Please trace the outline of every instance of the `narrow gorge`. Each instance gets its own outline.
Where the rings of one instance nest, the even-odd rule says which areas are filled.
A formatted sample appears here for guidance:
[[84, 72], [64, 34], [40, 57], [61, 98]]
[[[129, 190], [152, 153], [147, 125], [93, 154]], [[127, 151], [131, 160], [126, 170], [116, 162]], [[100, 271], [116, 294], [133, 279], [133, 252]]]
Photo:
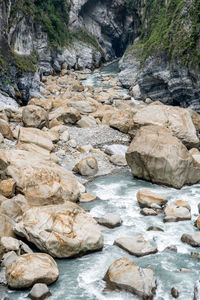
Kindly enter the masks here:
[[200, 181], [200, 35], [200, 0], [194, 0], [23, 0], [0, 0], [0, 233], [0, 300], [48, 299], [57, 300], [113, 300], [142, 299], [169, 300], [177, 298], [181, 300], [200, 300], [200, 203], [199, 199]]

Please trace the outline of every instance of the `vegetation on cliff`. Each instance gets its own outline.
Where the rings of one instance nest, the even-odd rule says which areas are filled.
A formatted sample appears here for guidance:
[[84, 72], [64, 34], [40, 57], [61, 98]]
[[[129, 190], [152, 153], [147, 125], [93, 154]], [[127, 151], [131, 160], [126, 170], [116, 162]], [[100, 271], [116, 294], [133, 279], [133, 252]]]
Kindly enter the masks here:
[[144, 1], [132, 0], [127, 0], [127, 6], [134, 12], [136, 10], [141, 17], [141, 34], [137, 45], [142, 51], [144, 60], [151, 55], [159, 55], [163, 53], [167, 54], [170, 59], [177, 58], [185, 64], [190, 65], [200, 65], [199, 47], [200, 35], [200, 0], [148, 0]]

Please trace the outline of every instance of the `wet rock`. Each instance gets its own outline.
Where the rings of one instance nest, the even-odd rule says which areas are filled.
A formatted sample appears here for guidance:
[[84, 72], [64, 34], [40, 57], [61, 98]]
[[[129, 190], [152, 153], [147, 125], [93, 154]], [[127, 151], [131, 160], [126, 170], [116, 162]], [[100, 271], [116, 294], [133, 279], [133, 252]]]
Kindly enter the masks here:
[[79, 190], [78, 183], [73, 174], [62, 167], [50, 161], [46, 161], [37, 155], [33, 153], [26, 151], [18, 150], [0, 151], [0, 169], [10, 176], [15, 180], [16, 184], [16, 189], [23, 193], [28, 201], [32, 205], [43, 205], [61, 203], [65, 201], [77, 201], [79, 197]]
[[79, 202], [81, 203], [85, 203], [93, 201], [97, 199], [98, 198], [94, 195], [88, 193], [84, 193], [80, 195]]
[[97, 218], [96, 216], [95, 220], [101, 225], [105, 226], [109, 228], [114, 228], [120, 226], [122, 224], [122, 220], [121, 220], [120, 216], [117, 215], [112, 213], [109, 213], [104, 216], [100, 218]]
[[194, 271], [190, 269], [182, 268], [181, 267], [180, 272], [187, 273], [194, 273]]
[[200, 253], [198, 252], [191, 252], [190, 255], [190, 257], [197, 259], [200, 259]]
[[167, 247], [163, 250], [165, 251], [176, 252], [177, 254], [177, 247], [174, 245], [172, 245]]
[[200, 228], [200, 215], [195, 222], [194, 226], [195, 225], [199, 230]]
[[42, 207], [34, 207], [25, 212], [20, 223], [15, 224], [14, 229], [17, 235], [24, 237], [29, 241], [36, 245], [40, 250], [46, 252], [55, 257], [61, 258], [65, 258], [84, 254], [92, 251], [101, 250], [103, 246], [103, 236], [99, 226], [93, 218], [87, 214], [84, 210], [74, 203], [70, 202], [66, 202], [64, 205], [54, 205]]
[[120, 258], [113, 263], [109, 268], [104, 278], [107, 283], [108, 287], [114, 288], [118, 288], [124, 290], [126, 290], [135, 295], [137, 295], [143, 299], [152, 299], [155, 293], [156, 289], [156, 279], [154, 273], [151, 269], [143, 269], [133, 263], [130, 259], [126, 258]]
[[153, 226], [149, 226], [151, 227], [148, 227], [147, 231], [159, 231], [164, 232], [164, 230], [162, 228]]
[[144, 189], [137, 191], [137, 200], [140, 206], [140, 207], [155, 208], [160, 208], [166, 204], [168, 200], [167, 199], [167, 198], [157, 193], [150, 190]]
[[186, 201], [181, 200], [177, 200], [177, 201], [172, 202], [165, 207], [164, 214], [165, 212], [164, 222], [173, 222], [189, 220], [191, 219], [191, 209], [189, 203]]
[[195, 233], [190, 233], [184, 234], [182, 235], [181, 240], [182, 241], [194, 247], [199, 247], [200, 245], [200, 232], [193, 232]]
[[116, 155], [112, 155], [110, 158], [110, 162], [114, 164], [114, 165], [121, 166], [127, 166], [127, 163], [125, 157], [122, 155], [114, 154]]
[[163, 184], [175, 187], [176, 188], [180, 188], [185, 184], [192, 184], [200, 180], [200, 168], [193, 159], [186, 147], [176, 137], [172, 135], [168, 129], [157, 126], [144, 126], [138, 130], [126, 154], [126, 160], [131, 169], [134, 176], [148, 180], [154, 183]]
[[48, 113], [41, 107], [33, 105], [29, 105], [25, 107], [24, 108], [22, 114], [22, 120], [25, 127], [31, 127], [41, 129], [46, 126], [47, 127], [49, 126]]
[[144, 208], [139, 212], [143, 215], [146, 216], [155, 216], [159, 214], [153, 209], [149, 208], [148, 208]]
[[9, 198], [13, 197], [15, 192], [16, 183], [12, 178], [8, 178], [10, 179], [2, 180], [0, 183], [0, 193], [5, 197]]
[[198, 280], [197, 280], [194, 287], [194, 300], [199, 300], [200, 298], [200, 281]]
[[59, 273], [57, 265], [53, 258], [46, 254], [42, 253], [36, 253], [32, 254], [25, 254], [18, 257], [16, 261], [8, 265], [6, 269], [6, 277], [8, 282], [8, 286], [13, 289], [22, 289], [30, 287], [36, 283], [44, 283], [48, 285], [56, 281], [59, 275]]
[[138, 236], [136, 237], [123, 237], [119, 238], [114, 241], [114, 245], [116, 245], [123, 249], [127, 251], [131, 254], [136, 256], [139, 257], [147, 255], [156, 253], [158, 251], [157, 248], [153, 247], [149, 242], [145, 240], [143, 236]]
[[176, 287], [172, 287], [171, 292], [172, 297], [174, 298], [178, 298], [179, 296], [179, 292], [177, 288]]
[[50, 295], [51, 297], [51, 294], [49, 290], [49, 289], [46, 284], [40, 283], [36, 283], [32, 288], [28, 296], [30, 299], [35, 300], [43, 300], [49, 297]]
[[91, 176], [95, 175], [98, 171], [98, 163], [96, 158], [92, 156], [91, 156], [83, 159], [76, 164], [73, 170], [75, 172], [77, 172], [84, 176]]

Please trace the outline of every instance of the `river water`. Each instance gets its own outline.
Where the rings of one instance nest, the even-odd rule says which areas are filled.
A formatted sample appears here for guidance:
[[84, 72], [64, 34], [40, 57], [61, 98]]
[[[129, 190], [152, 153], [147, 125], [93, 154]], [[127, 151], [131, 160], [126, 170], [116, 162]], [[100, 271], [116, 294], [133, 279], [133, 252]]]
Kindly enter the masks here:
[[[120, 300], [139, 299], [130, 293], [119, 291], [111, 291], [105, 290], [105, 284], [102, 279], [110, 265], [117, 259], [121, 257], [127, 257], [140, 266], [151, 268], [155, 273], [158, 285], [155, 300], [168, 300], [172, 299], [170, 292], [172, 287], [176, 286], [180, 293], [179, 300], [192, 300], [195, 281], [199, 279], [200, 262], [194, 258], [190, 258], [190, 251], [200, 252], [200, 248], [193, 248], [186, 244], [182, 243], [180, 239], [182, 234], [195, 231], [194, 222], [198, 215], [198, 205], [200, 198], [200, 183], [189, 187], [184, 187], [180, 190], [162, 186], [155, 185], [148, 182], [136, 179], [129, 173], [125, 173], [98, 178], [88, 185], [87, 191], [98, 196], [102, 200], [97, 200], [93, 202], [81, 205], [85, 210], [89, 210], [92, 216], [99, 217], [110, 212], [120, 215], [123, 221], [123, 225], [112, 230], [102, 226], [105, 245], [102, 251], [89, 254], [82, 257], [73, 259], [57, 260], [60, 273], [58, 281], [49, 287], [52, 293], [50, 300]], [[182, 199], [187, 201], [191, 204], [192, 220], [188, 221], [173, 223], [164, 223], [162, 214], [158, 216], [141, 216], [140, 209], [136, 197], [136, 192], [142, 188], [147, 188], [157, 192], [161, 193], [168, 198], [169, 202]], [[141, 234], [149, 241], [158, 248], [158, 253], [139, 258], [130, 255], [125, 251], [113, 245], [115, 239], [122, 236], [136, 236]], [[6, 296], [11, 300], [25, 300], [29, 291], [19, 292], [11, 291], [1, 288], [0, 293], [2, 299]], [[155, 231], [147, 231], [148, 226], [156, 226], [162, 228], [165, 232]], [[166, 251], [165, 248], [175, 244], [178, 250], [177, 253], [170, 251]], [[180, 272], [181, 268], [189, 269], [193, 271], [189, 273]]]

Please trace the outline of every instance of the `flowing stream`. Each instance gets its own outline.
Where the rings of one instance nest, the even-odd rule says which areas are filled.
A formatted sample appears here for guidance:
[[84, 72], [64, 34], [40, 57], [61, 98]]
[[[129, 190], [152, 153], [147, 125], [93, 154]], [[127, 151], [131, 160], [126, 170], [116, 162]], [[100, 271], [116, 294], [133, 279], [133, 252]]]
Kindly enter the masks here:
[[[155, 300], [168, 300], [172, 299], [171, 292], [171, 287], [176, 286], [180, 293], [179, 300], [192, 300], [195, 281], [199, 279], [200, 262], [194, 258], [190, 258], [190, 251], [199, 252], [199, 248], [194, 248], [181, 242], [181, 234], [197, 230], [194, 226], [194, 222], [198, 215], [198, 205], [200, 198], [200, 184], [184, 187], [180, 190], [162, 186], [155, 185], [148, 182], [136, 179], [129, 173], [125, 173], [98, 178], [88, 185], [87, 191], [98, 196], [102, 200], [97, 200], [93, 202], [81, 205], [85, 210], [89, 210], [92, 216], [98, 217], [110, 212], [120, 215], [123, 221], [122, 225], [114, 229], [109, 229], [102, 226], [105, 246], [102, 251], [89, 254], [79, 258], [56, 260], [58, 264], [60, 273], [58, 281], [49, 287], [52, 293], [50, 300], [120, 300], [139, 299], [130, 293], [119, 291], [110, 291], [106, 290], [104, 281], [102, 280], [109, 266], [117, 259], [121, 257], [127, 257], [140, 266], [151, 268], [155, 273], [158, 285]], [[163, 214], [156, 216], [141, 216], [140, 209], [136, 197], [136, 192], [142, 188], [148, 188], [160, 193], [167, 197], [169, 201], [180, 200], [180, 199], [188, 201], [191, 206], [192, 220], [188, 221], [173, 223], [163, 223]], [[127, 252], [112, 244], [115, 239], [122, 236], [135, 236], [142, 235], [149, 241], [158, 248], [158, 253], [139, 258], [128, 254]], [[0, 288], [1, 300], [6, 296], [11, 300], [19, 300], [26, 299], [28, 291], [20, 292], [12, 291]], [[165, 232], [155, 231], [147, 231], [148, 226], [156, 226], [162, 228]], [[176, 245], [178, 251], [176, 252], [165, 250], [165, 248], [172, 245]], [[88, 76], [88, 81], [94, 80], [97, 85], [96, 72]], [[181, 268], [191, 269], [191, 272], [180, 272]], [[107, 67], [108, 72], [113, 68], [115, 73], [115, 67], [111, 66]], [[104, 68], [101, 72], [105, 72]]]

